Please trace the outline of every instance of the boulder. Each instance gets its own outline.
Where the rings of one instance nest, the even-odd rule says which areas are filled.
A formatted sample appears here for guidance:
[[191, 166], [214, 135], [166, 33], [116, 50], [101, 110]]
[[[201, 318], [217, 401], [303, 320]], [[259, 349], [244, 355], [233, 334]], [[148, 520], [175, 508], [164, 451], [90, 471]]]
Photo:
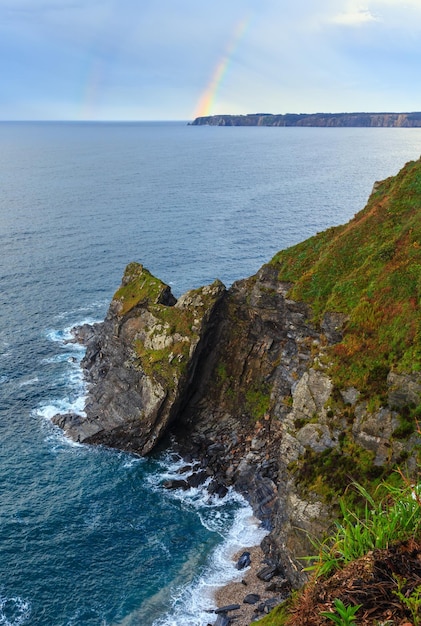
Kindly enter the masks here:
[[236, 569], [241, 570], [247, 567], [251, 564], [251, 561], [250, 552], [246, 551], [241, 554], [236, 564]]

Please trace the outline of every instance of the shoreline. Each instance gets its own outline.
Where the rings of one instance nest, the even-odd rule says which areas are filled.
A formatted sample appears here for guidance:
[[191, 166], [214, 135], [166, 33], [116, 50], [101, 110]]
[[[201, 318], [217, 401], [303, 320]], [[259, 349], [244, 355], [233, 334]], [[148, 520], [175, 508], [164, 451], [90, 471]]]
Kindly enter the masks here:
[[[238, 609], [227, 612], [227, 617], [232, 618], [236, 626], [248, 626], [254, 621], [262, 618], [269, 613], [270, 608], [284, 601], [289, 595], [286, 590], [280, 594], [279, 590], [283, 584], [279, 579], [275, 582], [269, 581], [265, 582], [258, 577], [258, 573], [267, 566], [267, 560], [260, 544], [239, 550], [232, 556], [232, 560], [235, 564], [245, 551], [250, 553], [251, 565], [243, 570], [238, 571], [243, 574], [239, 579], [231, 581], [215, 590], [213, 596], [218, 609], [232, 605], [239, 605]], [[259, 597], [250, 599], [256, 600], [252, 603], [243, 600], [252, 594]]]

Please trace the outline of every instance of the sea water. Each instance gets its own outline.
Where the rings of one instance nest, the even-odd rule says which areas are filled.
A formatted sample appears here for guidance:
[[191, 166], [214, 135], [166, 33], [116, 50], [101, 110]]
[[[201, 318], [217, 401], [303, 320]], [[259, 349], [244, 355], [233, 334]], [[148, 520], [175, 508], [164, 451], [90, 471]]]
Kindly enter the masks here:
[[263, 536], [247, 504], [232, 490], [225, 499], [210, 498], [204, 489], [168, 492], [161, 485], [166, 478], [178, 475], [182, 462], [171, 450], [145, 458], [113, 450], [70, 443], [49, 421], [56, 412], [82, 411], [86, 390], [79, 365], [84, 349], [69, 341], [73, 325], [101, 320], [128, 262], [139, 261], [172, 287], [175, 296], [219, 278], [228, 286], [237, 279], [251, 275], [276, 252], [328, 227], [345, 222], [364, 206], [374, 182], [396, 173], [406, 161], [420, 157], [421, 129], [228, 128], [192, 127], [184, 123], [1, 123], [0, 138], [0, 625], [63, 626], [201, 626], [208, 623], [213, 589], [238, 575], [230, 558], [235, 551], [258, 542]]

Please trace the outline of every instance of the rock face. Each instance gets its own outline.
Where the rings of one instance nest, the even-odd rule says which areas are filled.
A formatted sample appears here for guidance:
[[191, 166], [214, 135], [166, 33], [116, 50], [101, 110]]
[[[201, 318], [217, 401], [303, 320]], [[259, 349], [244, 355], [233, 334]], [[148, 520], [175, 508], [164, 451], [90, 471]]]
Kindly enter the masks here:
[[256, 514], [270, 533], [262, 543], [270, 572], [296, 587], [306, 580], [298, 557], [313, 553], [308, 537], [322, 534], [329, 527], [338, 494], [353, 480], [369, 482], [387, 474], [404, 461], [410, 473], [417, 469], [417, 447], [421, 443], [416, 420], [421, 414], [421, 211], [421, 161], [409, 165], [396, 177], [376, 186], [367, 206], [347, 225], [332, 229], [277, 255], [254, 276], [237, 282], [227, 291], [220, 282], [189, 292], [176, 301], [168, 287], [139, 264], [129, 264], [103, 324], [78, 330], [79, 338], [87, 347], [83, 365], [89, 385], [85, 415], [57, 416], [54, 420], [73, 440], [98, 443], [146, 454], [169, 432], [175, 436], [180, 454], [200, 462], [194, 474], [166, 488], [188, 488], [212, 477], [209, 491], [222, 497], [232, 484], [249, 500]]
[[153, 448], [187, 400], [194, 379], [199, 356], [205, 351], [212, 336], [212, 328], [217, 318], [216, 310], [225, 293], [225, 288], [219, 281], [195, 291], [188, 292], [178, 302], [172, 295], [169, 287], [154, 277], [142, 265], [133, 263], [127, 267], [121, 286], [113, 298], [106, 319], [85, 336], [87, 351], [82, 364], [89, 384], [89, 393], [85, 408], [86, 416], [69, 415], [56, 417], [52, 420], [63, 429], [69, 437], [79, 442], [104, 444], [145, 454]]
[[130, 264], [102, 324], [78, 329], [77, 336], [88, 346], [83, 364], [89, 385], [85, 416], [58, 416], [53, 420], [75, 441], [96, 443], [147, 454], [170, 428], [176, 436], [181, 453], [201, 459], [201, 471], [166, 488], [188, 488], [197, 477], [214, 476], [209, 490], [220, 495], [232, 484], [250, 501], [256, 514], [271, 533], [263, 544], [273, 567], [296, 587], [306, 579], [296, 558], [311, 551], [306, 535], [321, 534], [329, 525], [330, 509], [313, 494], [303, 494], [289, 469], [309, 453], [318, 455], [331, 451], [340, 452], [344, 433], [348, 433], [356, 444], [372, 454], [374, 464], [383, 465], [397, 458], [415, 442], [390, 441], [399, 423], [396, 407], [421, 397], [419, 376], [389, 375], [390, 403], [373, 413], [367, 411], [367, 401], [359, 401], [359, 391], [351, 388], [342, 390], [343, 404], [353, 408], [354, 419], [351, 424], [327, 408], [334, 394], [334, 385], [320, 362], [328, 348], [340, 340], [346, 315], [326, 314], [318, 330], [312, 321], [310, 306], [288, 299], [291, 284], [279, 281], [275, 267], [266, 264], [254, 277], [235, 283], [227, 292], [220, 282], [185, 294], [176, 302], [168, 287], [138, 264]]

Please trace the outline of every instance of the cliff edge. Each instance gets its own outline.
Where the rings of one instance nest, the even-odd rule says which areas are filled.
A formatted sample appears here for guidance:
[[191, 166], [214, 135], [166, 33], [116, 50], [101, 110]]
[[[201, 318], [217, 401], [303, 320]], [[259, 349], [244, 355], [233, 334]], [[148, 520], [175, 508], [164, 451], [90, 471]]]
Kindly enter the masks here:
[[75, 440], [108, 445], [147, 454], [166, 433], [175, 435], [181, 453], [200, 459], [203, 472], [212, 476], [216, 493], [232, 485], [245, 495], [270, 532], [263, 545], [276, 585], [285, 579], [296, 588], [307, 578], [297, 558], [312, 552], [308, 537], [325, 533], [335, 512], [338, 497], [352, 480], [371, 486], [401, 466], [415, 474], [420, 442], [417, 426], [421, 411], [421, 161], [408, 163], [398, 175], [376, 184], [365, 208], [346, 225], [332, 228], [280, 253], [250, 278], [236, 282], [228, 290], [219, 282], [188, 293], [176, 301], [169, 288], [138, 264], [129, 265], [103, 324], [78, 331], [88, 348], [83, 364], [90, 387], [84, 416], [58, 416], [53, 420]]

